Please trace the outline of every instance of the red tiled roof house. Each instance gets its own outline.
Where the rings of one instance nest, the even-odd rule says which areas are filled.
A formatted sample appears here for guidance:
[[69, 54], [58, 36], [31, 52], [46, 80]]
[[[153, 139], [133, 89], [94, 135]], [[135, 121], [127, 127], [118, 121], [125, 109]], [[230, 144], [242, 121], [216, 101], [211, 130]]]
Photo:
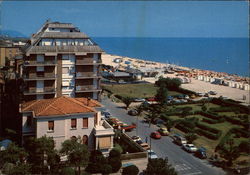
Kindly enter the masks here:
[[83, 143], [87, 145], [90, 150], [95, 149], [100, 149], [103, 153], [107, 153], [111, 149], [113, 148], [113, 136], [114, 134], [113, 129], [105, 120], [101, 120], [100, 113], [95, 108], [102, 106], [96, 101], [91, 99], [83, 98], [73, 98], [62, 96], [62, 97], [51, 99], [44, 99], [31, 101], [21, 104], [22, 122], [22, 139], [25, 143], [25, 139], [32, 136], [37, 138], [41, 137], [45, 135], [49, 137], [53, 137], [57, 149], [61, 148], [61, 143], [67, 139], [75, 137], [80, 137]]

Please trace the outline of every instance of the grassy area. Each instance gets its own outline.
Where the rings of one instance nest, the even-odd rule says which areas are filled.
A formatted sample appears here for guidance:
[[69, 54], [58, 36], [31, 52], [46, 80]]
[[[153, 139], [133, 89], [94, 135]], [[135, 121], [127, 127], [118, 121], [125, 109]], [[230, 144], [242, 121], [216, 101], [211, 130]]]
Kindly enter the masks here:
[[[122, 96], [128, 96], [134, 98], [141, 98], [154, 97], [157, 92], [158, 87], [155, 87], [154, 84], [119, 84], [115, 85], [103, 85], [104, 88], [109, 90], [110, 91], [114, 94], [118, 94]], [[173, 91], [169, 91], [168, 94], [171, 95], [176, 95], [180, 94], [180, 93]]]

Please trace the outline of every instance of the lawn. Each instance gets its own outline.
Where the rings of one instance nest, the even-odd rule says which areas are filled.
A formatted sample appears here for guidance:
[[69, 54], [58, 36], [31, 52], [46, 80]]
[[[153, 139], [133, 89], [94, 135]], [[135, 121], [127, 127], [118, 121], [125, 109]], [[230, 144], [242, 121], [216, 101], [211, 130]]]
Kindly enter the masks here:
[[[154, 84], [149, 84], [145, 83], [147, 84], [126, 84], [108, 85], [103, 85], [104, 89], [108, 89], [110, 91], [114, 94], [116, 94], [126, 97], [124, 96], [128, 96], [134, 98], [142, 98], [153, 97], [156, 95], [158, 87], [155, 87]], [[168, 91], [168, 95], [176, 95], [180, 94], [180, 93], [173, 91]]]

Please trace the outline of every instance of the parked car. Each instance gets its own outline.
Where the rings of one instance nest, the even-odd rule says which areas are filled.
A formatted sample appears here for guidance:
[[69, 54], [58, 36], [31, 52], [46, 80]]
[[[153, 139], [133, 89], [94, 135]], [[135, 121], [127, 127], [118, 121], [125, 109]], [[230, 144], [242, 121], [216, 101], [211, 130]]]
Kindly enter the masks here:
[[155, 139], [160, 139], [161, 138], [161, 134], [159, 132], [155, 131], [156, 132], [152, 132], [150, 136]]
[[205, 93], [204, 97], [209, 97], [209, 94], [207, 93]]
[[176, 134], [173, 136], [174, 142], [175, 143], [179, 145], [187, 144], [187, 142], [185, 138], [178, 134]]
[[197, 96], [201, 97], [205, 95], [204, 93], [197, 93]]
[[142, 139], [138, 136], [132, 136], [132, 138], [131, 136], [132, 140], [136, 142], [137, 141], [141, 140]]
[[199, 158], [202, 159], [206, 159], [207, 157], [206, 152], [206, 148], [202, 147], [200, 147], [195, 153], [194, 155]]
[[102, 111], [101, 114], [102, 115], [106, 118], [110, 118], [111, 116], [111, 114], [110, 113], [106, 111]]
[[142, 102], [147, 101], [145, 99], [141, 98], [136, 98], [135, 97], [134, 102]]
[[132, 109], [128, 111], [128, 114], [134, 116], [138, 115], [138, 114], [137, 110], [133, 109]]
[[197, 151], [198, 149], [192, 144], [183, 144], [183, 149], [187, 151], [187, 152], [191, 152], [192, 153]]
[[138, 143], [140, 145], [144, 142], [142, 140], [138, 140], [134, 142]]
[[185, 100], [186, 99], [190, 99], [191, 98], [187, 95], [184, 95]]
[[158, 157], [154, 151], [150, 149], [151, 150], [147, 150], [148, 154], [148, 158], [151, 159], [157, 159]]
[[163, 136], [165, 136], [169, 135], [169, 133], [167, 129], [168, 128], [161, 128], [157, 131]]
[[143, 149], [145, 150], [149, 150], [150, 148], [150, 146], [146, 143], [142, 143], [140, 144]]
[[209, 91], [208, 94], [213, 95], [217, 95], [217, 92], [215, 91]]

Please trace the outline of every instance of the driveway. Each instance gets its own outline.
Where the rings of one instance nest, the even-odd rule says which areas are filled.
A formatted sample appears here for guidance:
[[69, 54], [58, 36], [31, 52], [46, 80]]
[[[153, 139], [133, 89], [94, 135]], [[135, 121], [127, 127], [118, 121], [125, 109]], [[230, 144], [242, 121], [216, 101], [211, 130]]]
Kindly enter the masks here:
[[220, 175], [227, 174], [221, 169], [213, 166], [209, 164], [206, 160], [202, 160], [195, 157], [193, 155], [182, 150], [180, 146], [178, 146], [172, 142], [172, 138], [167, 136], [163, 136], [160, 140], [150, 139], [149, 134], [159, 128], [153, 124], [149, 127], [148, 123], [144, 123], [142, 119], [138, 117], [128, 115], [126, 110], [122, 107], [118, 106], [105, 96], [102, 100], [103, 105], [111, 114], [111, 115], [128, 124], [131, 124], [132, 122], [137, 123], [137, 130], [130, 132], [126, 133], [131, 136], [134, 135], [139, 135], [143, 141], [147, 141], [155, 152], [159, 156], [157, 157], [165, 158], [167, 157], [169, 161], [175, 168], [178, 174], [185, 175], [199, 175], [197, 174], [206, 175]]

